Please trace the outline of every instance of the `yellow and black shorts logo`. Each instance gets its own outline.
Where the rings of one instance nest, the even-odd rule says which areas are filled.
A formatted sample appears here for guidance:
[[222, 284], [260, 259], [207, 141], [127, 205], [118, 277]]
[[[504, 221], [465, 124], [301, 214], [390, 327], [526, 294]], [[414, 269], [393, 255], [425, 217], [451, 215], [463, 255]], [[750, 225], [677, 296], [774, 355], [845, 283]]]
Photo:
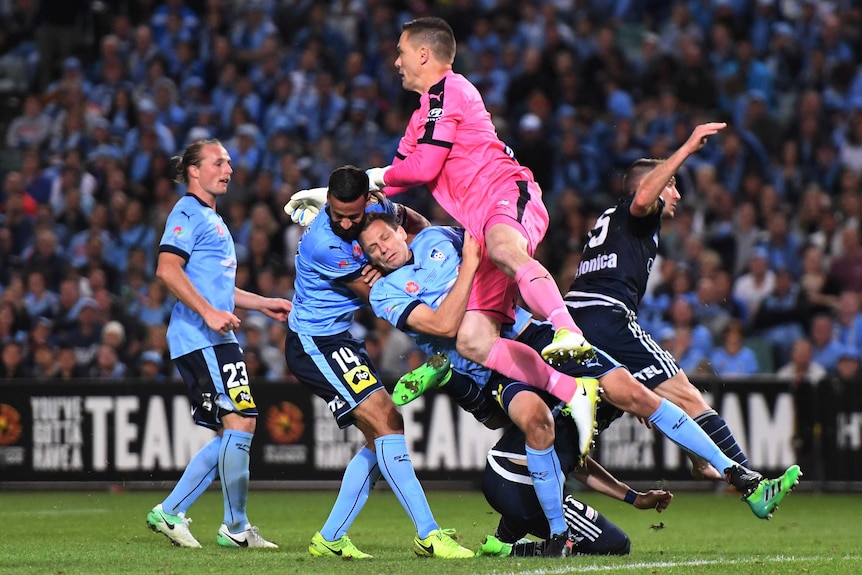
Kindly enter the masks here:
[[370, 371], [367, 365], [359, 365], [345, 374], [345, 381], [351, 388], [356, 395], [379, 381], [375, 377]]
[[249, 386], [237, 386], [239, 387], [232, 388], [228, 390], [229, 395], [233, 403], [239, 411], [256, 408], [256, 405], [250, 391]]

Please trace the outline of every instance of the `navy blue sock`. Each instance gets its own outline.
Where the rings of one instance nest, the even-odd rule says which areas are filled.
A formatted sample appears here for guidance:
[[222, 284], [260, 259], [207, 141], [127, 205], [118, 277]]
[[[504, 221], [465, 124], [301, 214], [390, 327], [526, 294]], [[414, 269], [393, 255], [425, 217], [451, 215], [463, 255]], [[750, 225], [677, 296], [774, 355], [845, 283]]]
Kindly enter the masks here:
[[439, 528], [432, 514], [423, 489], [416, 476], [409, 455], [405, 438], [403, 434], [391, 434], [375, 439], [375, 445], [379, 467], [382, 474], [388, 483], [415, 526], [417, 534], [421, 540], [426, 538], [430, 532]]
[[748, 468], [749, 466], [748, 458], [742, 450], [723, 418], [715, 411], [711, 409], [694, 418], [694, 420], [707, 434], [712, 440], [722, 451], [726, 455], [731, 459], [743, 467]]
[[553, 446], [541, 451], [526, 446], [527, 467], [530, 473], [537, 498], [548, 521], [551, 535], [566, 533], [567, 527], [563, 513], [563, 491], [565, 479], [558, 457]]
[[246, 511], [249, 477], [249, 453], [253, 434], [237, 430], [224, 430], [223, 439], [218, 461], [224, 502], [224, 522], [231, 533], [237, 533], [245, 529], [248, 522]]
[[352, 459], [345, 470], [336, 501], [320, 533], [328, 541], [336, 541], [346, 534], [351, 524], [366, 502], [373, 487], [380, 475], [380, 470], [377, 460], [377, 455], [371, 450], [364, 446]]
[[185, 513], [188, 509], [210, 485], [216, 476], [217, 467], [222, 440], [222, 436], [216, 436], [196, 453], [189, 462], [177, 484], [162, 504], [164, 512], [175, 515], [181, 512]]

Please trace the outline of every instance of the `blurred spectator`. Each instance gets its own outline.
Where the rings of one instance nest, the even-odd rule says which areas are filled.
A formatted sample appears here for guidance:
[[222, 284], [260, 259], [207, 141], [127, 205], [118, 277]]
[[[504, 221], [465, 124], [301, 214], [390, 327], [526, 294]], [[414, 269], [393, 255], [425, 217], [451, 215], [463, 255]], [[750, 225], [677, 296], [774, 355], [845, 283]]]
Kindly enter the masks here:
[[114, 347], [108, 344], [100, 344], [97, 349], [92, 365], [88, 373], [89, 377], [97, 379], [119, 379], [126, 375], [127, 369], [126, 365], [120, 361], [118, 352]]
[[4, 342], [0, 356], [0, 379], [7, 379], [26, 378], [31, 376], [31, 372], [24, 362], [24, 355], [23, 344], [14, 340]]
[[830, 267], [829, 276], [838, 286], [842, 290], [849, 290], [862, 291], [862, 243], [860, 243], [860, 233], [858, 228], [854, 226], [846, 226], [840, 234], [842, 250], [841, 254], [833, 258]]
[[669, 309], [668, 322], [667, 327], [674, 329], [687, 328], [691, 333], [692, 347], [705, 355], [709, 354], [713, 346], [713, 339], [709, 331], [705, 326], [698, 324], [695, 320], [693, 307], [690, 301], [683, 297], [674, 297]]
[[33, 268], [27, 274], [27, 291], [24, 299], [27, 311], [31, 318], [35, 319], [39, 317], [51, 318], [55, 317], [59, 307], [59, 298], [57, 294], [47, 288], [45, 276], [42, 270]]
[[812, 342], [813, 360], [824, 368], [829, 372], [834, 372], [839, 358], [846, 348], [835, 337], [833, 320], [830, 315], [822, 314], [818, 314], [812, 319], [811, 326], [811, 336]]
[[776, 375], [779, 379], [790, 381], [797, 387], [803, 383], [807, 383], [815, 385], [827, 376], [827, 371], [823, 366], [813, 361], [812, 350], [812, 343], [807, 339], [803, 337], [793, 341], [791, 354], [789, 363], [783, 365], [777, 370]]
[[750, 327], [754, 335], [765, 339], [770, 344], [775, 360], [775, 365], [782, 365], [788, 361], [793, 342], [804, 337], [806, 325], [810, 312], [805, 293], [786, 268], [782, 268], [775, 273], [775, 286], [772, 292], [763, 300], [751, 322]]
[[662, 329], [657, 336], [663, 348], [670, 352], [676, 362], [683, 371], [693, 374], [698, 372], [701, 365], [708, 362], [708, 357], [702, 350], [698, 349], [693, 346], [692, 333], [691, 328], [683, 326], [675, 328], [666, 327]]
[[862, 310], [860, 310], [860, 295], [857, 291], [847, 290], [840, 293], [838, 300], [836, 319], [834, 328], [836, 333], [836, 339], [842, 344], [857, 351], [862, 351]]
[[722, 334], [722, 346], [714, 349], [710, 354], [710, 361], [716, 374], [721, 377], [739, 377], [757, 374], [759, 370], [757, 359], [755, 353], [743, 344], [743, 323], [734, 320], [728, 323]]
[[141, 378], [153, 381], [161, 381], [165, 379], [165, 375], [161, 372], [162, 364], [162, 358], [158, 352], [152, 351], [145, 351], [140, 356], [138, 363], [138, 374]]
[[748, 264], [748, 272], [740, 276], [734, 283], [733, 294], [745, 304], [749, 318], [755, 317], [761, 303], [773, 290], [775, 286], [775, 274], [768, 266], [768, 253], [764, 248], [758, 247], [753, 252]]
[[7, 147], [13, 149], [21, 149], [28, 148], [39, 149], [47, 141], [51, 125], [49, 117], [44, 113], [40, 96], [34, 93], [25, 96], [23, 107], [23, 114], [12, 121], [7, 129], [5, 142]]

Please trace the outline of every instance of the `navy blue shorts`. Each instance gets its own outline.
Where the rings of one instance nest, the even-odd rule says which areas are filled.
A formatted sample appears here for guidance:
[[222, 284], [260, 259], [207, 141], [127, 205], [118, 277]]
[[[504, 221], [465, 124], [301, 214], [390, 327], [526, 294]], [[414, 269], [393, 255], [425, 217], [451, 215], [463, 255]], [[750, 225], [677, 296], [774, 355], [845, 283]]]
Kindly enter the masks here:
[[364, 343], [354, 338], [346, 331], [339, 334], [326, 336], [314, 336], [297, 334], [287, 327], [285, 354], [287, 366], [302, 384], [307, 386], [317, 395], [326, 401], [339, 427], [344, 428], [354, 424], [356, 420], [352, 413], [354, 409], [372, 393], [380, 389], [385, 389], [367, 352]]
[[250, 382], [241, 349], [234, 342], [201, 349], [179, 357], [174, 360], [177, 368], [187, 387], [187, 393], [193, 410], [192, 414], [196, 424], [216, 430], [222, 427], [221, 416], [227, 413], [236, 413], [248, 417], [257, 417], [258, 411], [250, 390]]
[[617, 306], [595, 306], [573, 307], [569, 302], [569, 312], [586, 338], [594, 347], [599, 348], [628, 368], [632, 375], [651, 390], [680, 371], [671, 353], [665, 350], [638, 324], [636, 316]]

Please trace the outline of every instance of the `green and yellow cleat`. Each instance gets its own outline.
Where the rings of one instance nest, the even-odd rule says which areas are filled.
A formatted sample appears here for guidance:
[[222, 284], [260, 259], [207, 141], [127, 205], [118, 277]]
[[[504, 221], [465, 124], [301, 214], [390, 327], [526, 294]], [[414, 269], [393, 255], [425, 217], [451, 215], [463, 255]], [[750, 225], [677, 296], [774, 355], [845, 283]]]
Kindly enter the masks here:
[[440, 353], [435, 353], [425, 361], [422, 365], [402, 376], [395, 385], [392, 395], [393, 403], [398, 406], [403, 406], [413, 401], [431, 389], [441, 387], [447, 383], [451, 377], [452, 367], [447, 355]]
[[366, 559], [371, 558], [374, 556], [363, 552], [354, 545], [347, 535], [345, 535], [335, 541], [329, 541], [325, 539], [319, 531], [312, 538], [311, 542], [308, 548], [308, 552], [315, 557], [337, 557], [355, 559]]
[[541, 357], [553, 365], [560, 365], [569, 360], [586, 361], [595, 357], [595, 351], [590, 343], [588, 343], [582, 334], [573, 332], [565, 328], [560, 328], [555, 333], [552, 342], [545, 347], [541, 352]]
[[763, 519], [771, 519], [773, 513], [786, 495], [799, 483], [799, 479], [802, 475], [799, 465], [792, 465], [779, 478], [762, 480], [754, 491], [749, 495], [743, 498], [757, 517]]
[[451, 536], [456, 531], [449, 529], [439, 529], [432, 531], [425, 539], [420, 539], [417, 534], [414, 538], [413, 550], [416, 555], [422, 557], [430, 557], [448, 559], [460, 559], [471, 558], [475, 556], [473, 551], [458, 544]]
[[503, 542], [494, 536], [489, 535], [484, 538], [482, 543], [476, 551], [475, 556], [479, 557], [482, 556], [507, 557], [512, 554], [513, 545]]

